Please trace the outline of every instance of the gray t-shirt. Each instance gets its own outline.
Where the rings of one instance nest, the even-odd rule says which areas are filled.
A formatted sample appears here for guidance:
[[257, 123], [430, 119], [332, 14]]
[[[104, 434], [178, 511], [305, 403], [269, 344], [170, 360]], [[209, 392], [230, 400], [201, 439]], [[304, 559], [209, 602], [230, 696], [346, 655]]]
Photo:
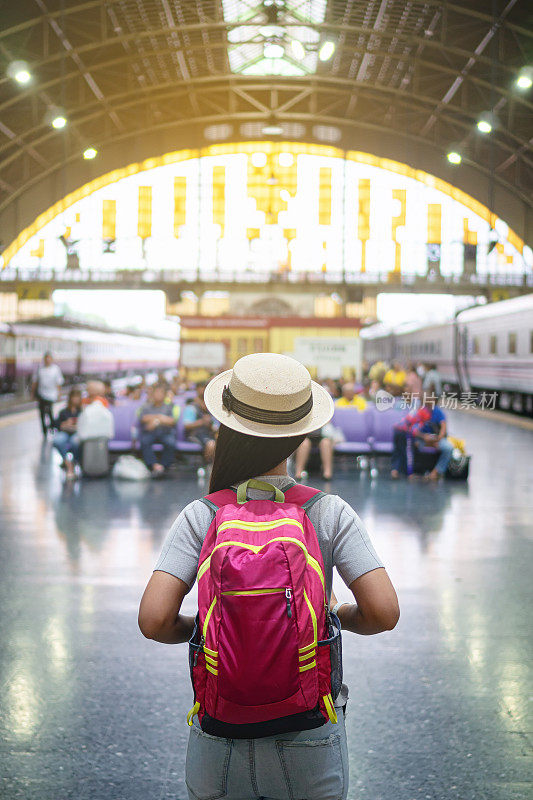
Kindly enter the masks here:
[[[308, 516], [316, 531], [324, 563], [327, 594], [331, 595], [333, 567], [336, 567], [343, 581], [348, 585], [365, 573], [384, 566], [373, 547], [364, 525], [353, 509], [337, 495], [324, 495], [309, 509]], [[201, 500], [195, 500], [184, 508], [173, 524], [167, 536], [155, 569], [169, 573], [179, 578], [192, 587], [196, 578], [201, 548], [214, 514]], [[296, 484], [289, 476], [263, 476], [262, 479], [281, 489]], [[263, 490], [249, 489], [249, 496], [253, 499], [265, 498], [269, 494]]]

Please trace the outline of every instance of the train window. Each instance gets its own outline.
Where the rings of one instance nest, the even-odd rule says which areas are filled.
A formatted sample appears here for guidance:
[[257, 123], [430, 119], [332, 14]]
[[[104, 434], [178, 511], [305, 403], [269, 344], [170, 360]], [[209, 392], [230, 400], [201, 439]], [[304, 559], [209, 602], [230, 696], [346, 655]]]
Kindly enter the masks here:
[[508, 353], [511, 354], [516, 354], [517, 337], [516, 333], [509, 332], [508, 337]]
[[495, 335], [491, 335], [490, 338], [490, 342], [489, 351], [491, 355], [493, 355], [497, 354], [497, 336]]
[[473, 336], [473, 354], [478, 355], [479, 355], [480, 350], [479, 349], [479, 337], [475, 336], [474, 338]]

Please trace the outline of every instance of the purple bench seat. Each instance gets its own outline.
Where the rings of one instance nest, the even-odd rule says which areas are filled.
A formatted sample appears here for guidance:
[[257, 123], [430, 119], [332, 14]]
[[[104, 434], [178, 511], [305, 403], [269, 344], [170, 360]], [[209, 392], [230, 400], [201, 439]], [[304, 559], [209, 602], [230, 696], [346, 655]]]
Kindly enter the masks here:
[[370, 440], [373, 427], [373, 409], [369, 405], [364, 411], [360, 411], [355, 408], [346, 407], [336, 408], [332, 419], [332, 424], [343, 432], [346, 441], [335, 444], [335, 452], [341, 453], [358, 454], [365, 454], [371, 452]]
[[109, 450], [112, 452], [123, 452], [133, 449], [135, 433], [138, 422], [137, 413], [142, 401], [118, 400], [116, 404], [110, 407], [114, 420], [115, 433], [113, 438], [109, 443]]
[[176, 451], [183, 453], [201, 453], [202, 449], [201, 445], [187, 440], [185, 432], [183, 416], [186, 403], [186, 397], [181, 396], [176, 399], [176, 405], [178, 405], [180, 409], [180, 413], [176, 427]]
[[379, 411], [372, 405], [373, 415], [373, 429], [371, 439], [371, 449], [376, 454], [391, 454], [393, 450], [393, 434], [394, 426], [398, 424], [405, 416], [407, 412], [405, 409], [398, 409], [390, 408], [385, 410]]

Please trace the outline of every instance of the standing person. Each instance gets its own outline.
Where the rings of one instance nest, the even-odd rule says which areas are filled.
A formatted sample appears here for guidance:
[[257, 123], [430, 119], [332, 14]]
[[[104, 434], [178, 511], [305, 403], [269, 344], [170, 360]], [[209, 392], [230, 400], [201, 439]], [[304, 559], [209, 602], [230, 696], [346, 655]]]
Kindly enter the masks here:
[[196, 389], [196, 398], [185, 406], [183, 413], [184, 428], [187, 440], [202, 445], [204, 459], [207, 464], [211, 463], [214, 457], [216, 432], [212, 417], [207, 408], [204, 397], [205, 389], [205, 383], [198, 383]]
[[429, 365], [423, 379], [423, 389], [425, 393], [429, 393], [433, 392], [437, 397], [440, 397], [442, 393], [442, 380], [436, 364], [434, 363]]
[[82, 408], [82, 395], [80, 390], [74, 388], [70, 390], [66, 407], [61, 410], [57, 418], [57, 425], [58, 429], [54, 437], [54, 446], [62, 456], [67, 479], [72, 480], [75, 476], [75, 463], [79, 462], [80, 450], [80, 443], [77, 433], [77, 420]]
[[[143, 461], [154, 477], [161, 477], [174, 461], [175, 453], [175, 445], [176, 425], [179, 415], [179, 407], [166, 399], [166, 385], [157, 383], [153, 386], [151, 401], [142, 406], [138, 413], [141, 427], [140, 438], [140, 443]], [[162, 448], [160, 464], [156, 461], [155, 444], [160, 444]]]
[[58, 401], [59, 391], [59, 387], [63, 385], [64, 379], [61, 371], [58, 365], [54, 363], [53, 357], [50, 352], [45, 352], [43, 360], [43, 364], [38, 367], [34, 376], [32, 387], [32, 397], [38, 401], [38, 406], [40, 415], [43, 437], [46, 438], [48, 430], [55, 427], [53, 412], [53, 404]]
[[[290, 357], [260, 353], [241, 358], [232, 369], [212, 379], [206, 390], [206, 405], [220, 424], [209, 491], [244, 489], [244, 493], [224, 492], [232, 503], [271, 497], [305, 490], [287, 475], [287, 459], [308, 434], [326, 424], [333, 414], [333, 402], [325, 390], [312, 381], [306, 368]], [[298, 716], [272, 720], [274, 733], [251, 738], [244, 718], [247, 738], [212, 735], [205, 732], [206, 714], [202, 713], [202, 726], [190, 715], [191, 730], [187, 753], [186, 776], [189, 798], [224, 796], [226, 800], [249, 798], [319, 798], [323, 800], [345, 800], [348, 793], [348, 755], [343, 711], [347, 701], [347, 687], [342, 686], [328, 711], [328, 718], [314, 728]], [[400, 615], [396, 593], [359, 517], [341, 497], [319, 493], [305, 514], [300, 506], [280, 506], [280, 517], [290, 509], [313, 525], [318, 560], [314, 560], [327, 598], [345, 631], [368, 635], [394, 628]], [[213, 503], [196, 500], [184, 509], [173, 524], [139, 607], [139, 626], [144, 636], [167, 644], [185, 642], [193, 635], [194, 619], [179, 613], [184, 598], [196, 581], [202, 544], [214, 517]], [[224, 652], [211, 638], [202, 640], [211, 662], [218, 657], [218, 680], [229, 679], [257, 702], [257, 693], [287, 691], [287, 706], [306, 699], [298, 690], [281, 684], [286, 680], [269, 648], [280, 644], [279, 630], [266, 613], [258, 615], [254, 608], [267, 609], [268, 597], [256, 591], [245, 598], [234, 598], [242, 603], [232, 631], [236, 648], [258, 648], [262, 655], [250, 670], [249, 660], [225, 659]], [[306, 625], [310, 629], [313, 618], [305, 598], [285, 589], [280, 602], [273, 599], [271, 607], [281, 626]], [[332, 593], [333, 566], [354, 595], [355, 603], [338, 604]], [[312, 650], [304, 646], [302, 655], [295, 654], [296, 677], [316, 668]], [[250, 536], [227, 544], [250, 541], [264, 523], [241, 523], [235, 519], [235, 536]], [[246, 567], [256, 548], [247, 546], [223, 562]], [[290, 572], [290, 559], [299, 548], [292, 548], [283, 540], [276, 564]], [[239, 641], [240, 619], [245, 626], [251, 619], [256, 635], [243, 643]], [[263, 518], [276, 505], [261, 503]], [[241, 505], [232, 505], [226, 514], [240, 514]], [[216, 669], [201, 655], [205, 669]], [[260, 608], [253, 605], [257, 596], [262, 596]], [[247, 488], [250, 477], [262, 476]], [[205, 617], [202, 630], [206, 629], [211, 620]], [[286, 520], [278, 519], [277, 531]], [[227, 598], [219, 598], [223, 609]], [[291, 613], [294, 603], [299, 615]]]

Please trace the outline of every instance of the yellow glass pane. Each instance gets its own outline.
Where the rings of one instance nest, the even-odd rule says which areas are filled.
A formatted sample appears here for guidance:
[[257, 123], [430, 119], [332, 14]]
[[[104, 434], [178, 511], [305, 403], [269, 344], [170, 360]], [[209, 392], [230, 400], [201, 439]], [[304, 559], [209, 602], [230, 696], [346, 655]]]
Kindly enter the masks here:
[[116, 200], [104, 199], [103, 202], [103, 213], [102, 236], [103, 239], [116, 240]]
[[138, 194], [138, 217], [137, 234], [141, 239], [145, 239], [151, 237], [152, 219], [152, 186], [140, 186]]
[[430, 203], [428, 206], [428, 215], [427, 242], [430, 244], [441, 244], [441, 219], [442, 213], [441, 204], [434, 204]]

